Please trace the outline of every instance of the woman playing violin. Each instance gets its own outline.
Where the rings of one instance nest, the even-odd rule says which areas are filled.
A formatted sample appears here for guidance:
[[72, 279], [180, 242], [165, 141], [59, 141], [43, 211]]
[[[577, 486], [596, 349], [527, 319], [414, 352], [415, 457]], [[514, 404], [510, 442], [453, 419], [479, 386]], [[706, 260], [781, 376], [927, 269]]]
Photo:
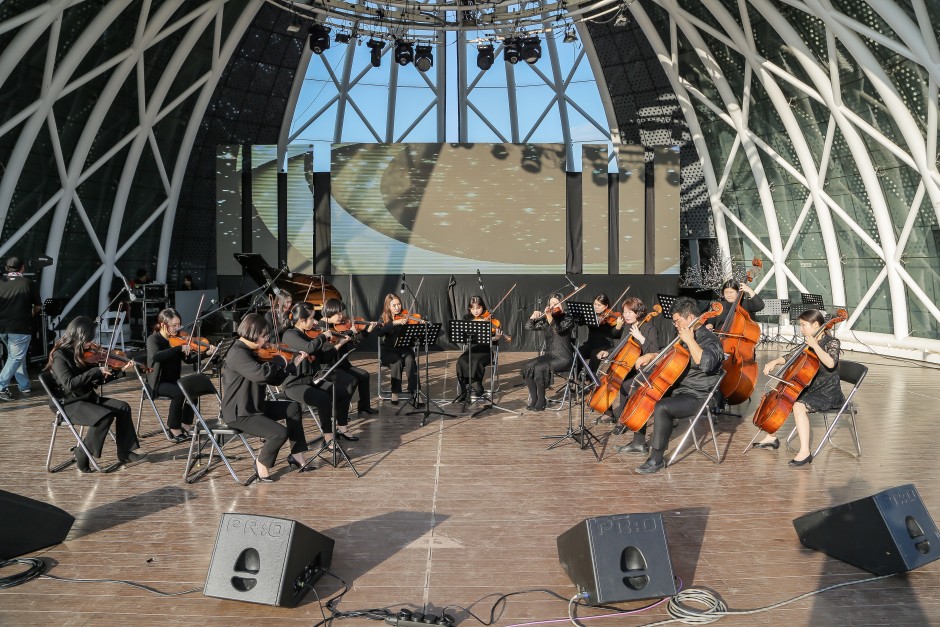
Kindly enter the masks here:
[[403, 305], [399, 297], [393, 293], [389, 293], [385, 298], [381, 319], [382, 325], [377, 327], [378, 335], [384, 338], [381, 351], [382, 365], [388, 366], [391, 371], [391, 403], [397, 406], [402, 389], [402, 373], [407, 370], [408, 376], [407, 390], [409, 395], [414, 395], [417, 388], [417, 379], [418, 373], [413, 351], [409, 349], [401, 350], [394, 347], [395, 342], [402, 329], [402, 325], [407, 325], [411, 320], [410, 315], [404, 313]]
[[[122, 462], [137, 462], [145, 458], [146, 454], [137, 452], [140, 446], [131, 416], [131, 408], [126, 402], [101, 396], [96, 391], [97, 386], [116, 377], [118, 373], [85, 358], [86, 350], [94, 348], [95, 323], [87, 317], [79, 316], [70, 322], [61, 338], [53, 346], [46, 366], [64, 392], [64, 403], [73, 422], [90, 428], [82, 440], [93, 456], [100, 457], [104, 443], [112, 423], [116, 423], [115, 434], [118, 459]], [[90, 472], [90, 464], [81, 447], [75, 447], [74, 453], [78, 469], [82, 472]], [[125, 371], [134, 367], [134, 362], [128, 359], [121, 370]]]
[[[330, 298], [324, 305], [322, 315], [333, 333], [336, 326], [346, 323], [349, 329], [341, 332], [351, 340], [342, 346], [324, 363], [328, 365], [334, 363], [334, 359], [339, 359], [367, 336], [377, 325], [373, 322], [367, 323], [365, 327], [360, 330], [356, 324], [349, 324], [346, 305], [340, 299]], [[353, 366], [347, 358], [337, 368], [333, 376], [338, 377], [341, 385], [347, 387], [350, 398], [358, 389], [358, 402], [357, 409], [359, 414], [374, 414], [378, 412], [371, 407], [370, 374], [364, 369]]]
[[[302, 467], [305, 462], [303, 454], [307, 449], [300, 405], [293, 401], [270, 401], [265, 399], [265, 385], [281, 385], [289, 375], [296, 373], [297, 365], [308, 357], [305, 352], [298, 353], [290, 363], [279, 354], [265, 363], [253, 352], [266, 346], [272, 330], [260, 314], [249, 313], [242, 320], [237, 329], [238, 337], [225, 357], [222, 368], [222, 385], [224, 392], [221, 410], [222, 419], [228, 425], [241, 431], [264, 439], [264, 444], [257, 457], [256, 470], [258, 482], [271, 482], [270, 469], [274, 464], [279, 450], [287, 440], [291, 441], [291, 454], [287, 456], [288, 465]], [[286, 427], [279, 424], [278, 420], [285, 420]]]
[[275, 296], [272, 309], [265, 314], [265, 319], [270, 327], [279, 331], [285, 330], [291, 326], [290, 314], [293, 304], [293, 299], [290, 293], [283, 290]]
[[544, 354], [526, 363], [520, 371], [529, 391], [529, 397], [526, 409], [534, 411], [543, 411], [546, 406], [545, 390], [551, 383], [554, 372], [565, 374], [571, 366], [574, 355], [573, 340], [572, 335], [577, 325], [572, 317], [566, 315], [561, 304], [563, 296], [556, 293], [551, 296], [547, 307], [542, 311], [534, 311], [525, 324], [526, 329], [541, 330], [545, 338], [545, 349]]
[[[459, 393], [456, 402], [466, 402], [470, 390], [477, 397], [483, 396], [484, 392], [482, 383], [486, 367], [492, 363], [492, 354], [491, 343], [495, 343], [502, 335], [501, 329], [495, 328], [491, 342], [473, 344], [458, 357], [456, 365], [458, 388]], [[471, 296], [468, 302], [467, 311], [462, 320], [485, 320], [484, 315], [488, 311], [482, 296]], [[473, 370], [469, 370], [472, 362]]]
[[[332, 385], [331, 381], [322, 381], [315, 387], [313, 383], [317, 370], [336, 353], [331, 341], [331, 332], [321, 332], [311, 339], [309, 332], [319, 329], [312, 305], [305, 302], [295, 304], [291, 312], [294, 325], [285, 331], [282, 337], [282, 342], [291, 349], [315, 356], [315, 361], [304, 360], [298, 365], [296, 373], [289, 376], [285, 382], [284, 391], [288, 398], [301, 404], [316, 407], [324, 437], [328, 443], [333, 437], [333, 418], [334, 414]], [[340, 385], [336, 390], [336, 416], [337, 433], [345, 433], [345, 428], [348, 423], [349, 402], [351, 397], [346, 386]]]
[[599, 353], [606, 353], [616, 346], [621, 335], [623, 323], [618, 313], [610, 310], [610, 299], [606, 293], [598, 293], [593, 302], [594, 311], [597, 316], [598, 326], [588, 326], [588, 339], [580, 346], [579, 351], [587, 362], [591, 371], [596, 372], [602, 359]]
[[[153, 369], [147, 376], [147, 383], [154, 396], [163, 396], [171, 399], [167, 421], [174, 442], [179, 443], [186, 441], [189, 437], [188, 431], [192, 429], [193, 409], [184, 402], [184, 397], [176, 382], [181, 378], [183, 361], [189, 364], [195, 363], [198, 351], [192, 349], [192, 344], [187, 342], [172, 347], [170, 338], [178, 338], [181, 322], [180, 314], [174, 309], [168, 308], [158, 313], [156, 329], [147, 339], [147, 365]], [[215, 347], [209, 344], [205, 354], [210, 355], [215, 352]]]
[[[646, 307], [642, 300], [637, 297], [627, 297], [623, 303], [621, 313], [616, 324], [622, 328], [617, 330], [621, 334], [623, 328], [629, 329], [628, 334], [638, 342], [641, 348], [641, 353], [634, 365], [633, 373], [650, 363], [659, 351], [661, 347], [658, 331], [651, 320], [641, 325], [640, 323], [647, 313]], [[620, 402], [618, 407], [612, 412], [615, 417], [620, 415], [630, 394], [633, 381], [633, 377], [626, 377], [622, 384], [619, 398]], [[633, 448], [637, 448], [641, 452], [646, 452], [645, 437], [646, 429], [645, 427], [634, 435], [634, 442], [620, 449], [624, 451], [629, 451]], [[605, 350], [597, 354], [602, 361], [611, 355]]]
[[764, 302], [747, 283], [738, 283], [735, 279], [730, 279], [722, 285], [722, 303], [724, 306], [723, 312], [711, 320], [707, 326], [710, 329], [717, 330], [721, 329], [726, 319], [734, 309], [733, 305], [737, 300], [740, 292], [744, 292], [744, 296], [741, 301], [741, 305], [748, 313], [752, 315], [761, 311], [764, 307]]
[[[808, 413], [821, 412], [839, 408], [845, 401], [840, 382], [838, 367], [840, 352], [840, 342], [826, 330], [821, 339], [817, 340], [816, 335], [826, 322], [824, 315], [819, 310], [811, 309], [802, 313], [799, 317], [800, 328], [806, 344], [818, 358], [820, 367], [815, 376], [793, 405], [792, 412], [800, 445], [798, 453], [788, 464], [792, 467], [798, 467], [812, 462], [812, 456], [810, 452], [811, 432]], [[775, 435], [769, 434], [760, 442], [753, 444], [753, 448], [776, 449], [781, 445]], [[788, 361], [790, 354], [767, 363], [762, 371], [768, 375]]]
[[690, 353], [689, 365], [671, 389], [671, 396], [660, 399], [653, 410], [654, 431], [649, 451], [650, 455], [646, 462], [634, 470], [639, 474], [651, 474], [665, 468], [664, 456], [673, 428], [673, 420], [688, 417], [695, 414], [721, 375], [724, 356], [721, 343], [716, 334], [703, 326], [693, 331], [691, 326], [699, 317], [699, 309], [695, 300], [685, 297], [679, 297], [672, 306], [671, 315], [680, 340]]

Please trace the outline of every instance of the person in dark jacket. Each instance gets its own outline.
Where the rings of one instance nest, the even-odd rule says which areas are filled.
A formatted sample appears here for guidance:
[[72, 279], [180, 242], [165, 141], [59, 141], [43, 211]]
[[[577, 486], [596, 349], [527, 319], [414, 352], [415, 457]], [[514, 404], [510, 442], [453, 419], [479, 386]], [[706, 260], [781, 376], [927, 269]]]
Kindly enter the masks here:
[[[157, 317], [157, 329], [146, 339], [147, 365], [154, 370], [147, 375], [147, 383], [153, 394], [170, 398], [171, 400], [168, 412], [167, 425], [175, 443], [180, 443], [188, 440], [194, 417], [192, 408], [184, 402], [184, 397], [177, 383], [181, 376], [183, 363], [191, 364], [196, 361], [197, 354], [188, 344], [172, 347], [169, 338], [178, 334], [181, 324], [180, 314], [174, 309], [168, 308], [161, 311]], [[216, 348], [210, 345], [206, 355], [212, 355]]]
[[681, 296], [674, 303], [671, 313], [680, 341], [690, 353], [689, 363], [684, 372], [671, 388], [671, 395], [658, 400], [653, 413], [654, 431], [650, 445], [650, 455], [646, 462], [634, 470], [638, 474], [652, 474], [665, 468], [664, 456], [673, 428], [673, 420], [695, 415], [711, 389], [721, 376], [724, 355], [720, 341], [714, 333], [703, 326], [693, 331], [691, 327], [700, 315], [695, 300]]
[[[458, 392], [455, 402], [461, 403], [467, 401], [471, 393], [478, 398], [484, 395], [483, 382], [485, 368], [492, 363], [494, 345], [502, 335], [501, 329], [497, 328], [493, 331], [490, 341], [483, 337], [484, 341], [472, 344], [457, 358], [456, 365]], [[467, 311], [462, 319], [467, 321], [482, 320], [483, 315], [488, 313], [486, 305], [482, 297], [478, 296], [471, 296], [468, 301]]]
[[397, 406], [402, 389], [403, 372], [407, 372], [408, 379], [407, 386], [407, 393], [413, 397], [417, 388], [418, 373], [414, 351], [410, 349], [401, 349], [395, 348], [395, 342], [403, 329], [403, 325], [409, 324], [409, 316], [403, 315], [403, 305], [399, 297], [395, 293], [390, 293], [385, 296], [381, 320], [382, 324], [376, 328], [378, 335], [383, 338], [381, 350], [382, 365], [389, 366], [391, 373], [391, 403]]
[[752, 316], [763, 310], [765, 305], [763, 301], [749, 285], [745, 283], [739, 284], [735, 279], [731, 279], [722, 284], [722, 298], [723, 312], [709, 321], [706, 327], [711, 330], [720, 331], [730, 313], [734, 310], [733, 305], [738, 298], [740, 293], [744, 292], [740, 305]]
[[546, 348], [543, 354], [526, 363], [520, 372], [529, 390], [528, 403], [526, 409], [532, 411], [543, 411], [546, 405], [545, 389], [552, 384], [553, 373], [565, 374], [571, 366], [574, 356], [573, 333], [577, 326], [575, 320], [565, 312], [561, 304], [562, 295], [556, 293], [550, 297], [548, 306], [542, 311], [534, 311], [525, 324], [525, 329], [541, 331], [544, 335]]
[[[293, 401], [270, 401], [265, 399], [266, 384], [279, 385], [296, 372], [296, 367], [307, 355], [301, 352], [289, 362], [279, 354], [269, 361], [262, 361], [254, 351], [266, 347], [271, 331], [269, 325], [261, 315], [249, 312], [242, 320], [237, 330], [238, 339], [225, 356], [222, 369], [222, 382], [224, 393], [221, 410], [222, 419], [228, 426], [264, 439], [264, 444], [258, 455], [256, 470], [258, 482], [271, 482], [270, 471], [283, 444], [289, 439], [292, 445], [287, 461], [290, 466], [303, 467], [305, 462], [303, 454], [308, 449], [302, 423], [302, 413], [299, 404]], [[279, 420], [286, 421], [286, 427], [279, 424]]]
[[15, 378], [20, 393], [25, 395], [31, 392], [30, 383], [26, 368], [27, 357], [32, 331], [32, 320], [41, 310], [39, 295], [36, 285], [22, 274], [25, 268], [23, 263], [17, 256], [11, 256], [6, 263], [6, 272], [0, 281], [0, 342], [6, 345], [7, 358], [0, 372], [0, 400], [10, 401], [15, 399], [7, 387], [11, 380]]
[[[140, 446], [134, 427], [130, 407], [126, 402], [101, 396], [96, 391], [97, 386], [115, 378], [116, 374], [112, 369], [85, 360], [83, 353], [94, 346], [95, 323], [87, 317], [79, 316], [70, 322], [61, 338], [52, 348], [46, 368], [50, 371], [63, 392], [62, 401], [66, 412], [74, 423], [90, 427], [82, 442], [96, 459], [100, 457], [104, 443], [112, 423], [115, 423], [115, 435], [118, 459], [124, 463], [140, 461], [146, 457], [146, 453], [137, 452]], [[90, 462], [80, 447], [76, 446], [74, 453], [78, 469], [82, 472], [90, 472]], [[133, 361], [127, 361], [123, 368], [124, 372], [134, 367]]]
[[599, 323], [595, 326], [588, 326], [588, 335], [586, 340], [578, 349], [581, 355], [587, 362], [592, 373], [597, 371], [603, 357], [601, 353], [607, 353], [617, 345], [622, 334], [623, 322], [619, 316], [602, 315], [610, 311], [610, 300], [608, 295], [604, 293], [598, 293], [593, 302], [593, 307]]
[[[371, 407], [370, 375], [368, 371], [353, 365], [348, 358], [339, 365], [331, 376], [331, 380], [339, 381], [341, 386], [345, 386], [350, 399], [358, 390], [358, 401], [357, 410], [359, 414], [377, 414], [377, 410]], [[344, 332], [345, 338], [339, 339], [342, 343], [336, 346], [336, 350], [325, 355], [320, 367], [328, 367], [355, 348], [378, 324], [370, 323], [360, 332], [353, 324], [349, 330]], [[346, 304], [340, 300], [331, 298], [326, 301], [321, 313], [321, 323], [325, 323], [332, 329], [334, 325], [338, 325], [349, 322]]]

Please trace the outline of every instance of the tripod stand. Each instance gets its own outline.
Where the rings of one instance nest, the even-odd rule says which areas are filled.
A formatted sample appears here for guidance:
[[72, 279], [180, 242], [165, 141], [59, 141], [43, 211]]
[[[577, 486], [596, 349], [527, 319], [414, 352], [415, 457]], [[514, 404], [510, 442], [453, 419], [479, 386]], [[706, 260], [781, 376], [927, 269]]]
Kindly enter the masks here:
[[[300, 471], [304, 471], [315, 458], [320, 457], [324, 459], [334, 468], [338, 467], [342, 458], [359, 479], [362, 476], [355, 467], [347, 453], [339, 442], [336, 419], [336, 411], [337, 407], [336, 396], [337, 382], [331, 382], [332, 404], [331, 420], [333, 439], [328, 442], [323, 435], [323, 444], [315, 453], [307, 458]], [[311, 385], [317, 386], [328, 378], [349, 356], [356, 349], [351, 349], [343, 355], [327, 370], [316, 375]], [[322, 453], [329, 448], [333, 449], [331, 457], [323, 457]]]
[[[546, 450], [551, 450], [570, 439], [578, 443], [581, 450], [590, 447], [595, 457], [599, 459], [595, 443], [600, 444], [601, 440], [591, 432], [589, 428], [585, 426], [585, 394], [587, 390], [596, 387], [599, 383], [578, 350], [574, 350], [574, 357], [580, 364], [580, 370], [577, 374], [576, 392], [577, 390], [580, 417], [578, 428], [574, 428], [573, 419], [573, 405], [574, 401], [573, 394], [569, 394], [568, 411], [568, 427], [564, 434], [542, 436], [543, 439], [554, 439], [555, 441]], [[590, 379], [590, 383], [585, 383], [585, 373]], [[571, 377], [565, 384], [572, 385]], [[577, 370], [576, 363], [573, 370]]]
[[[416, 361], [420, 358], [419, 348], [423, 344], [424, 352], [424, 377], [419, 377], [415, 393], [407, 403], [395, 413], [399, 415], [410, 404], [416, 411], [409, 412], [405, 415], [422, 415], [421, 427], [426, 424], [431, 414], [452, 417], [452, 415], [444, 412], [442, 407], [432, 400], [425, 390], [429, 376], [429, 358], [430, 344], [436, 340], [442, 328], [441, 323], [424, 323], [426, 324], [407, 325], [396, 342], [396, 347], [410, 347], [414, 350]], [[437, 411], [431, 411], [430, 406], [433, 404]]]

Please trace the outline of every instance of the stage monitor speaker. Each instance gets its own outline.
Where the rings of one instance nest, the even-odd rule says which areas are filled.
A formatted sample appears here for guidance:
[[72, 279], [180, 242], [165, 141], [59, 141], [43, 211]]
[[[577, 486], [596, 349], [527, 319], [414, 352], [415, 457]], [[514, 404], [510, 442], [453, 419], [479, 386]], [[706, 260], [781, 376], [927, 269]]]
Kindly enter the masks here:
[[222, 515], [204, 590], [206, 596], [279, 606], [293, 607], [317, 579], [331, 564], [334, 540], [292, 520], [245, 514], [227, 513]]
[[74, 517], [60, 508], [15, 494], [0, 490], [0, 559], [8, 559], [36, 551], [63, 542], [75, 521]]
[[940, 534], [913, 484], [907, 484], [892, 488], [858, 500], [809, 513], [794, 520], [793, 524], [803, 545], [878, 575], [901, 573], [914, 569], [940, 558]]
[[580, 590], [588, 593], [587, 603], [593, 605], [671, 596], [677, 593], [661, 514], [639, 514], [615, 515], [586, 519], [557, 537], [559, 560], [573, 582]]

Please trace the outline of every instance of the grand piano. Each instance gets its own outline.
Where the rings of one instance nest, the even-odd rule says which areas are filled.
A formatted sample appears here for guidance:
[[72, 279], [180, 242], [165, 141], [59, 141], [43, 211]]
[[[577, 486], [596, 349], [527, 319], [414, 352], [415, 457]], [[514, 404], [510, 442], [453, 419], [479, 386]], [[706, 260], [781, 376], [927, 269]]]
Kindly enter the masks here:
[[342, 299], [341, 293], [320, 275], [314, 275], [292, 272], [272, 267], [257, 253], [235, 253], [234, 257], [242, 267], [244, 272], [259, 285], [265, 285], [269, 279], [274, 279], [274, 285], [279, 289], [290, 293], [295, 303], [303, 301], [307, 302], [317, 310], [321, 309], [325, 301], [331, 298]]

